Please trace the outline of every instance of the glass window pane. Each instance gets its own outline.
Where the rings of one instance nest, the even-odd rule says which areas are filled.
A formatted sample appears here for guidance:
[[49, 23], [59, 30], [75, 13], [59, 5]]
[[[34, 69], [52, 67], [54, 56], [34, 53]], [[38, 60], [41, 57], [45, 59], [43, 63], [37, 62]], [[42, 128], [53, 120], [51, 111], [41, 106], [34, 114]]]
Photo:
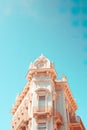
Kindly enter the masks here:
[[46, 130], [46, 123], [39, 123], [38, 126], [38, 130]]
[[39, 104], [39, 109], [40, 111], [44, 111], [45, 109], [45, 96], [39, 96], [39, 102], [38, 106]]

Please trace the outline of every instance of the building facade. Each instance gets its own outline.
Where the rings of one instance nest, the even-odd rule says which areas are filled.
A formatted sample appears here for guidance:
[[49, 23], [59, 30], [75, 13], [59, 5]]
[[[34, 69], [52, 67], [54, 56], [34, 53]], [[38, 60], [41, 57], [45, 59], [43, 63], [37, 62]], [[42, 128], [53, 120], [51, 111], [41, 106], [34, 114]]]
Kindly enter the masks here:
[[41, 55], [41, 56], [34, 61], [34, 63], [31, 63], [30, 66], [29, 70], [26, 76], [26, 77], [28, 81], [23, 90], [20, 94], [21, 95], [17, 96], [16, 101], [12, 108], [11, 112], [13, 116], [12, 121], [12, 130], [85, 130], [85, 128], [80, 117], [75, 115], [77, 114], [74, 112], [77, 110], [77, 106], [76, 102], [73, 97], [67, 82], [66, 76], [63, 74], [61, 79], [57, 79], [57, 75], [54, 66], [54, 64], [49, 61], [46, 57]]

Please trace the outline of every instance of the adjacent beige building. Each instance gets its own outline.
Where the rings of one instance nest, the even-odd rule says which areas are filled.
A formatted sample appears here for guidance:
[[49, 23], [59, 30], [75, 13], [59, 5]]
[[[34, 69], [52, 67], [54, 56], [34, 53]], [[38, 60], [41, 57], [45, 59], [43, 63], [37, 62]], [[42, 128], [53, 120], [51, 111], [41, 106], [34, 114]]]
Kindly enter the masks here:
[[27, 73], [26, 77], [28, 81], [26, 85], [20, 95], [18, 96], [17, 97], [16, 101], [11, 111], [12, 115], [13, 115], [12, 124], [12, 130], [85, 130], [85, 128], [80, 117], [75, 115], [77, 114], [75, 112], [77, 109], [77, 105], [75, 100], [73, 97], [67, 82], [66, 76], [64, 75], [62, 75], [62, 79], [58, 79], [57, 76], [54, 66], [54, 64], [50, 62], [47, 58], [41, 55], [41, 56], [34, 61], [34, 63], [31, 63], [30, 66], [28, 73]]

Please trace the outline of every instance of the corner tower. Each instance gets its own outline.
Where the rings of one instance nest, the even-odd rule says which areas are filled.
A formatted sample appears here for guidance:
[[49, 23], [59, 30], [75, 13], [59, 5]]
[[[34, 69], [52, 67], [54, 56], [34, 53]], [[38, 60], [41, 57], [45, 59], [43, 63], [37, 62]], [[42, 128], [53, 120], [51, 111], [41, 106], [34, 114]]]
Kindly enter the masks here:
[[57, 79], [57, 75], [54, 66], [54, 64], [49, 61], [45, 56], [42, 55], [32, 63], [30, 65], [29, 70], [26, 76], [26, 77], [28, 81], [26, 85], [20, 95], [18, 96], [16, 101], [11, 111], [12, 115], [13, 113], [12, 126], [12, 130], [85, 130], [84, 126], [81, 120], [81, 118], [76, 116], [75, 112], [77, 108], [76, 102], [75, 101], [72, 95], [68, 85], [66, 77], [63, 74], [62, 79]]

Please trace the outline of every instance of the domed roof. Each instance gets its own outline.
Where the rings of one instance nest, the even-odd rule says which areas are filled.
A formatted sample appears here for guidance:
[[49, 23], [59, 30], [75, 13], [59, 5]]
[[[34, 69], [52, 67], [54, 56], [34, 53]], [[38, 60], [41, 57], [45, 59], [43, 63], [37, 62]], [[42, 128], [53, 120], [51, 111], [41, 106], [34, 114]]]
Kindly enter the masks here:
[[49, 60], [49, 59], [42, 55], [40, 56], [38, 57], [40, 58], [38, 58], [34, 61], [35, 62], [30, 65], [30, 69], [36, 69], [47, 68], [51, 68], [51, 64]]

